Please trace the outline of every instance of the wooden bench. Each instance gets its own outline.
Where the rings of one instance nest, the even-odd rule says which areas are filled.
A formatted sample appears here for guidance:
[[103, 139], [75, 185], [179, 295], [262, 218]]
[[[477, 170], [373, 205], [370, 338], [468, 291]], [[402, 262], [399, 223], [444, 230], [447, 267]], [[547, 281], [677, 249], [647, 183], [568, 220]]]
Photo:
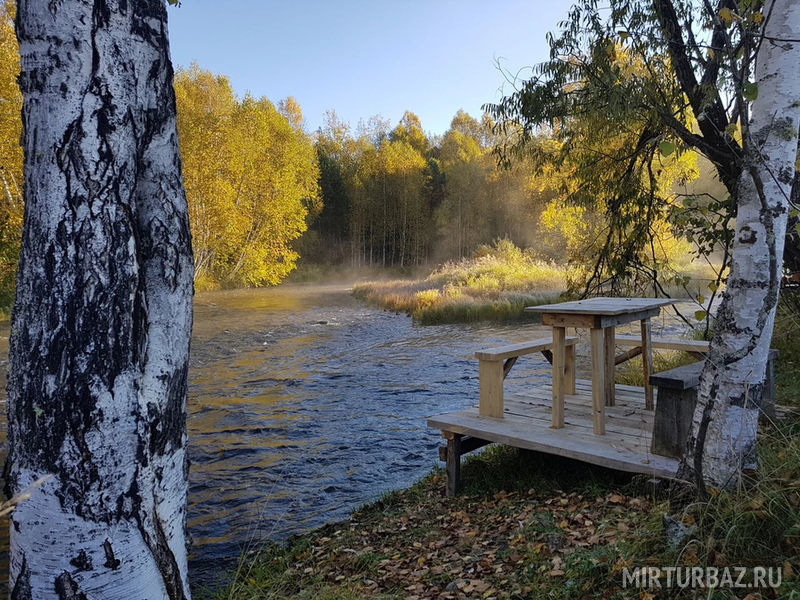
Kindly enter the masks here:
[[[541, 352], [551, 364], [553, 360], [552, 351], [553, 341], [547, 338], [534, 340], [476, 351], [475, 356], [479, 362], [479, 414], [484, 417], [502, 418], [504, 410], [503, 397], [503, 382], [519, 358], [524, 355]], [[446, 463], [447, 481], [446, 492], [448, 496], [454, 496], [461, 490], [461, 456], [491, 443], [487, 440], [443, 430], [442, 435], [448, 444], [439, 448], [439, 459]], [[566, 393], [575, 394], [575, 345], [578, 337], [566, 337], [565, 342], [565, 363], [563, 376]], [[564, 407], [559, 407], [562, 412]]]
[[[479, 362], [479, 415], [488, 417], [503, 418], [503, 382], [509, 373], [519, 357], [540, 351], [551, 364], [553, 359], [551, 350], [553, 345], [552, 339], [543, 338], [526, 342], [502, 346], [478, 351], [475, 355]], [[565, 392], [570, 395], [575, 393], [575, 345], [578, 337], [571, 336], [565, 338], [565, 362], [563, 376]], [[554, 406], [554, 420], [561, 415], [556, 413], [563, 410], [563, 406]]]
[[[699, 383], [705, 361], [701, 361], [687, 365], [678, 367], [651, 375], [649, 379], [651, 385], [658, 388], [651, 448], [654, 454], [679, 458], [683, 455], [691, 427], [697, 400]], [[778, 355], [778, 351], [771, 348], [768, 358], [766, 377], [761, 402], [761, 414], [763, 418], [772, 420], [776, 417], [774, 375], [774, 362]]]

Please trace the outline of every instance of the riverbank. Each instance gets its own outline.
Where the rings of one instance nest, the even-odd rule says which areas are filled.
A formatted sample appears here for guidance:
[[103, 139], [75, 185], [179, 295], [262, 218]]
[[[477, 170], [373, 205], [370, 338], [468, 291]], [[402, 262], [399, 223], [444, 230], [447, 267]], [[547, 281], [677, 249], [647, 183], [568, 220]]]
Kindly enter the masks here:
[[[352, 518], [291, 539], [286, 545], [270, 545], [244, 560], [231, 586], [213, 596], [214, 600], [277, 599], [334, 600], [378, 599], [393, 600], [500, 598], [517, 599], [654, 598], [659, 590], [632, 590], [623, 588], [623, 569], [660, 566], [771, 567], [782, 584], [779, 590], [758, 590], [762, 596], [747, 596], [737, 589], [718, 592], [713, 598], [788, 598], [800, 593], [800, 492], [796, 479], [800, 462], [800, 445], [794, 436], [799, 425], [795, 422], [762, 437], [760, 448], [763, 470], [770, 475], [755, 482], [751, 491], [737, 496], [724, 494], [677, 510], [684, 525], [697, 528], [691, 539], [675, 550], [666, 544], [662, 516], [675, 513], [667, 495], [654, 494], [643, 479], [555, 457], [549, 457], [497, 446], [464, 462], [465, 493], [454, 499], [443, 498], [444, 474], [438, 469], [406, 491], [391, 493], [379, 501], [353, 513]], [[675, 597], [691, 597], [687, 589]]]
[[[702, 595], [715, 598], [799, 598], [800, 592], [800, 420], [796, 415], [759, 433], [760, 469], [740, 494], [718, 494], [707, 501], [681, 505], [665, 491], [653, 491], [645, 479], [559, 458], [494, 446], [464, 461], [464, 494], [451, 500], [444, 497], [444, 474], [439, 468], [408, 489], [394, 492], [354, 512], [350, 518], [290, 539], [286, 544], [270, 544], [244, 557], [227, 588], [201, 597], [216, 600], [252, 600], [263, 598], [316, 600], [533, 599], [694, 597], [692, 591], [631, 590], [623, 587], [623, 570], [638, 567], [767, 567], [782, 581], [779, 590], [726, 589]], [[778, 403], [800, 408], [800, 343], [783, 318], [772, 345], [781, 351], [776, 374]], [[677, 549], [667, 545], [662, 518], [665, 514], [676, 515], [684, 525], [696, 528], [692, 536]]]
[[462, 323], [480, 321], [511, 321], [527, 318], [523, 308], [527, 306], [555, 302], [567, 287], [567, 268], [533, 258], [531, 254], [516, 247], [507, 240], [500, 240], [492, 246], [482, 247], [474, 258], [442, 264], [426, 277], [413, 280], [375, 281], [355, 285], [352, 292], [356, 297], [368, 303], [385, 309], [409, 314], [420, 324]]
[[[467, 323], [481, 321], [510, 322], [531, 319], [531, 315], [524, 311], [525, 307], [573, 299], [567, 291], [579, 278], [569, 266], [541, 260], [532, 250], [522, 250], [507, 240], [499, 240], [490, 246], [481, 246], [473, 257], [440, 265], [425, 277], [371, 281], [354, 284], [353, 295], [364, 302], [384, 309], [409, 314], [419, 324]], [[710, 265], [692, 264], [685, 267], [661, 289], [675, 298], [684, 298], [695, 305], [690, 312], [705, 314], [704, 297], [715, 277], [714, 269]]]

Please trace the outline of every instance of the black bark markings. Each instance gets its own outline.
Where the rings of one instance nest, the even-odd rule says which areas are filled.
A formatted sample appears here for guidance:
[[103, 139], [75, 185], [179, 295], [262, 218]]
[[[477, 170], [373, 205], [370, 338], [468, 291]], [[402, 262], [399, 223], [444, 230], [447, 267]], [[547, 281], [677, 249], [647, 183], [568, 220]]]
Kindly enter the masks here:
[[23, 553], [20, 571], [10, 595], [10, 600], [32, 600], [32, 592], [30, 582], [30, 571], [25, 554]]
[[86, 595], [82, 592], [80, 590], [77, 584], [68, 572], [64, 570], [55, 580], [55, 589], [59, 600], [88, 600]]
[[755, 244], [757, 240], [757, 236], [755, 231], [751, 229], [747, 224], [740, 229], [739, 243], [748, 245], [751, 244]]
[[[115, 499], [98, 493], [94, 506], [86, 506], [88, 494], [101, 478], [84, 438], [85, 434], [103, 427], [104, 414], [95, 407], [94, 389], [112, 390], [115, 379], [128, 368], [144, 372], [147, 360], [148, 310], [146, 278], [149, 262], [153, 277], [161, 278], [175, 291], [191, 244], [188, 223], [168, 197], [180, 184], [180, 161], [176, 151], [169, 165], [176, 168], [175, 174], [157, 172], [163, 180], [160, 193], [166, 212], [159, 218], [139, 219], [136, 214], [135, 187], [141, 172], [147, 176], [152, 163], [144, 158], [153, 137], [166, 132], [174, 145], [177, 138], [167, 130], [174, 118], [175, 103], [165, 27], [166, 11], [162, 0], [143, 0], [130, 4], [135, 14], [130, 26], [159, 51], [146, 75], [154, 106], [128, 108], [121, 117], [102, 76], [96, 33], [113, 18], [107, 0], [95, 0], [91, 9], [92, 72], [84, 91], [94, 104], [84, 115], [84, 101], [79, 114], [51, 150], [65, 183], [64, 214], [55, 232], [45, 232], [42, 224], [33, 219], [25, 228], [18, 291], [29, 302], [20, 312], [16, 325], [34, 323], [33, 327], [19, 327], [14, 345], [18, 363], [31, 366], [9, 384], [18, 394], [10, 413], [9, 442], [12, 452], [7, 463], [7, 490], [13, 491], [18, 467], [55, 472], [64, 485], [58, 495], [63, 504], [85, 519], [106, 522], [135, 517], [141, 529], [145, 517], [155, 538], [144, 537], [156, 561], [170, 599], [185, 599], [181, 572], [157, 514], [144, 515], [138, 478], [153, 457], [184, 448], [186, 377], [187, 363], [162, 375], [165, 392], [164, 404], [150, 403], [145, 414], [136, 414], [137, 406], [130, 407], [138, 422], [137, 470], [130, 489]], [[51, 64], [22, 73], [23, 90], [47, 93], [44, 84], [60, 56], [51, 54]], [[122, 127], [136, 139], [134, 164], [126, 164], [115, 153], [110, 137]], [[66, 571], [55, 580], [59, 599], [85, 599], [71, 575]], [[24, 560], [12, 598], [28, 600], [31, 595], [28, 569]], [[96, 127], [98, 157], [84, 155], [80, 145], [87, 138], [83, 127]], [[92, 253], [95, 226], [110, 244], [110, 253]], [[80, 570], [92, 569], [91, 560], [83, 549], [69, 564]], [[109, 541], [104, 541], [105, 568], [120, 568]], [[140, 272], [131, 275], [128, 241], [133, 236]], [[38, 107], [28, 104], [23, 111], [23, 123], [32, 123]], [[35, 129], [28, 131], [26, 153], [37, 147]], [[65, 441], [75, 450], [66, 458], [59, 455]], [[131, 188], [121, 192], [119, 179], [128, 176]], [[13, 443], [19, 432], [25, 433], [26, 445]], [[35, 196], [28, 209], [27, 220], [37, 207]], [[48, 376], [55, 382], [50, 393], [44, 382]], [[118, 8], [124, 15], [129, 5], [123, 0]], [[36, 440], [37, 447], [30, 447], [28, 436]], [[63, 85], [54, 94], [63, 98]], [[90, 214], [78, 218], [85, 206]], [[27, 9], [24, 0], [18, 15]], [[78, 40], [71, 41], [79, 51]]]
[[93, 570], [93, 564], [91, 558], [88, 554], [85, 549], [81, 549], [78, 555], [70, 560], [70, 564], [80, 571], [89, 571]]
[[155, 403], [147, 403], [149, 426], [149, 452], [151, 456], [165, 455], [170, 445], [174, 449], [181, 448], [186, 429], [186, 414], [183, 402], [187, 392], [188, 365], [183, 365], [171, 374], [162, 374], [159, 378], [166, 382], [167, 395], [165, 406], [161, 410]]
[[103, 548], [106, 559], [104, 567], [114, 570], [118, 569], [121, 563], [121, 561], [115, 557], [112, 545], [107, 538], [103, 543]]
[[147, 516], [140, 511], [142, 499], [137, 490], [132, 490], [132, 495], [135, 499], [137, 525], [143, 540], [148, 548], [161, 575], [169, 600], [186, 600], [181, 573], [174, 555], [170, 547], [157, 511], [157, 499], [154, 495], [153, 501], [152, 522], [153, 527], [147, 527], [145, 521]]
[[[679, 469], [679, 476], [694, 481], [700, 496], [707, 496], [702, 466], [707, 431], [712, 419], [712, 410], [718, 398], [719, 378], [726, 367], [747, 357], [757, 346], [771, 311], [777, 303], [779, 278], [774, 225], [774, 218], [786, 211], [780, 206], [771, 207], [766, 197], [762, 180], [755, 166], [750, 163], [747, 170], [752, 179], [760, 205], [759, 220], [764, 227], [769, 256], [769, 278], [768, 282], [747, 280], [739, 278], [728, 281], [729, 290], [746, 288], [767, 289], [757, 317], [755, 329], [738, 327], [736, 317], [729, 303], [729, 294], [727, 290], [717, 314], [717, 336], [720, 332], [749, 334], [750, 339], [744, 347], [724, 354], [713, 350], [707, 358], [703, 378], [712, 377], [711, 390], [702, 414], [696, 437], [690, 437], [687, 446], [687, 456], [693, 456], [692, 465], [682, 460]], [[760, 407], [763, 388], [763, 382], [749, 386], [745, 394], [727, 398], [728, 404], [750, 410], [756, 410]], [[740, 464], [751, 463], [755, 460], [756, 449], [754, 440], [741, 448]], [[742, 230], [751, 229], [745, 225]]]

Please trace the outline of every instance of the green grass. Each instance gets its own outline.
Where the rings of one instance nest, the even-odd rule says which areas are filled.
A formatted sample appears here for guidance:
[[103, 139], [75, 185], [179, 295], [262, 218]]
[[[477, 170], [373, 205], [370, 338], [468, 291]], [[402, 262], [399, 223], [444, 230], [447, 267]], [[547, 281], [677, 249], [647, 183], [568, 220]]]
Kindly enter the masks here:
[[537, 259], [530, 253], [519, 249], [507, 240], [500, 240], [490, 247], [480, 247], [474, 258], [443, 264], [424, 279], [365, 283], [354, 286], [353, 294], [362, 300], [389, 310], [407, 313], [422, 324], [525, 319], [524, 307], [557, 301], [566, 284], [566, 269]]

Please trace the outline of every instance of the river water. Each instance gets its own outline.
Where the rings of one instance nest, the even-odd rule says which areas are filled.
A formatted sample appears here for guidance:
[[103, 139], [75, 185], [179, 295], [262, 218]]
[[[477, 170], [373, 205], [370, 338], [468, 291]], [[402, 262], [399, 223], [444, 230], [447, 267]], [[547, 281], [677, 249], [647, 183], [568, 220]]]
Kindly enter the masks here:
[[[194, 581], [209, 582], [211, 573], [218, 572], [218, 560], [234, 557], [266, 539], [279, 539], [346, 516], [354, 508], [390, 490], [405, 487], [429, 471], [436, 462], [440, 432], [426, 428], [425, 419], [432, 414], [468, 406], [477, 399], [477, 363], [470, 357], [477, 347], [530, 338], [532, 326], [463, 325], [417, 326], [407, 316], [365, 307], [352, 298], [347, 287], [314, 285], [203, 294], [196, 298], [189, 395], [190, 458], [189, 529], [193, 542], [191, 569]], [[521, 362], [514, 377], [546, 376], [549, 365], [543, 358]]]
[[[194, 585], [214, 585], [223, 569], [233, 566], [240, 555], [268, 540], [277, 540], [347, 516], [350, 511], [388, 491], [410, 485], [436, 465], [440, 433], [425, 427], [426, 416], [465, 407], [477, 402], [477, 362], [470, 357], [477, 348], [538, 337], [545, 330], [533, 323], [417, 326], [407, 316], [365, 307], [353, 298], [345, 285], [306, 285], [197, 294], [192, 344], [188, 409], [190, 476], [188, 527], [191, 540], [190, 575]], [[506, 383], [511, 388], [533, 378], [548, 378], [549, 364], [538, 354], [520, 361]], [[8, 330], [5, 326], [0, 351], [6, 358]], [[587, 368], [579, 359], [578, 372]], [[4, 551], [8, 540], [0, 539]]]

